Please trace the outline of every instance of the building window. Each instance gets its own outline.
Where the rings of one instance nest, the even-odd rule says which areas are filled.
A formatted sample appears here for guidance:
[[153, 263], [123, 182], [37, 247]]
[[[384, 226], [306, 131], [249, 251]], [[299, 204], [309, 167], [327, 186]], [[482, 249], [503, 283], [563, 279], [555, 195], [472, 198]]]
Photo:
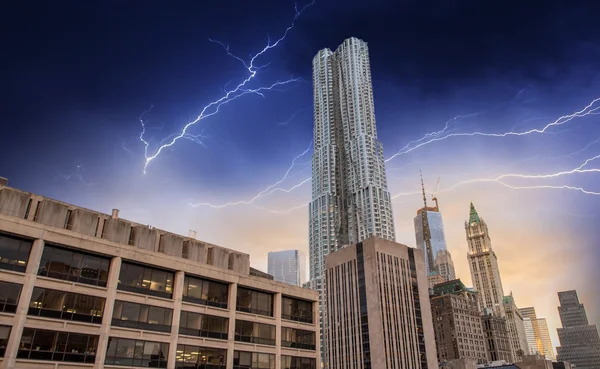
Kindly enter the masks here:
[[119, 279], [118, 289], [126, 291], [141, 293], [159, 297], [172, 298], [172, 284], [174, 273], [170, 272], [127, 262], [123, 262], [121, 267]]
[[0, 234], [0, 269], [16, 271], [21, 272], [25, 272], [29, 255], [32, 245], [32, 241], [9, 236], [5, 234]]
[[268, 316], [273, 316], [273, 297], [271, 294], [241, 287], [238, 287], [237, 294], [237, 310], [239, 311]]
[[109, 269], [110, 259], [50, 245], [45, 245], [39, 268], [38, 275], [53, 278], [80, 283], [105, 287]]
[[121, 301], [115, 301], [112, 321], [112, 325], [136, 329], [157, 331], [164, 332], [171, 332], [172, 313], [172, 309]]
[[7, 282], [0, 282], [0, 311], [8, 313], [15, 313], [18, 303], [22, 286], [21, 285]]
[[313, 323], [313, 303], [308, 301], [300, 300], [284, 296], [282, 298], [282, 319], [304, 322], [309, 323]]
[[272, 325], [240, 320], [236, 320], [235, 331], [235, 339], [236, 341], [253, 343], [267, 345], [275, 345], [275, 326]]
[[110, 337], [109, 340], [105, 362], [106, 365], [115, 365], [135, 367], [143, 367], [166, 368], [169, 348], [169, 344], [157, 342], [111, 337]]
[[223, 308], [227, 308], [228, 296], [228, 285], [224, 283], [187, 276], [185, 276], [184, 280], [183, 301]]
[[104, 307], [105, 299], [100, 297], [42, 288], [35, 287], [32, 296], [29, 307], [28, 314], [29, 315], [68, 320], [101, 324]]
[[181, 315], [179, 333], [182, 334], [202, 337], [206, 337], [220, 339], [228, 339], [228, 327], [229, 319], [227, 318], [184, 311], [182, 310]]
[[275, 369], [275, 355], [271, 354], [253, 352], [235, 351], [234, 354], [234, 358], [233, 369]]
[[4, 357], [4, 356], [11, 330], [11, 326], [1, 325], [0, 326], [0, 357]]
[[28, 328], [24, 328], [20, 343], [20, 347], [16, 358], [37, 360], [94, 363], [98, 341], [98, 336], [92, 335]]
[[283, 327], [281, 329], [281, 344], [283, 347], [287, 347], [310, 350], [316, 350], [315, 341], [315, 332], [302, 330], [293, 328]]
[[226, 362], [227, 350], [222, 349], [185, 345], [177, 345], [176, 368], [216, 369], [226, 369]]
[[281, 358], [281, 369], [316, 369], [316, 359], [312, 358], [298, 357], [282, 355]]

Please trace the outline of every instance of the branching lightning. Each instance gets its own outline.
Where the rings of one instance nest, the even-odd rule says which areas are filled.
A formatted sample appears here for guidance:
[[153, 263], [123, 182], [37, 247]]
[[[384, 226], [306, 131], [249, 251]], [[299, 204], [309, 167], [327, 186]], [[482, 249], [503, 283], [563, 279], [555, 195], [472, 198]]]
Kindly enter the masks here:
[[229, 46], [219, 41], [208, 39], [212, 42], [220, 44], [225, 50], [228, 55], [241, 62], [244, 67], [248, 70], [249, 75], [235, 87], [230, 89], [226, 89], [224, 95], [206, 105], [195, 119], [187, 123], [179, 133], [174, 135], [168, 142], [162, 143], [152, 155], [148, 153], [149, 142], [143, 138], [146, 128], [142, 119], [143, 115], [139, 118], [142, 125], [142, 131], [140, 135], [140, 140], [145, 146], [145, 161], [143, 170], [145, 174], [147, 168], [151, 161], [158, 157], [164, 149], [171, 147], [179, 140], [183, 138], [187, 138], [197, 142], [202, 140], [188, 134], [188, 130], [193, 126], [202, 120], [218, 113], [221, 106], [237, 99], [242, 96], [249, 94], [256, 94], [260, 96], [264, 96], [264, 92], [295, 82], [299, 81], [299, 78], [292, 78], [282, 81], [278, 81], [268, 86], [264, 86], [256, 88], [249, 88], [248, 85], [254, 79], [258, 72], [268, 64], [261, 66], [255, 65], [257, 59], [270, 50], [278, 46], [287, 36], [289, 32], [293, 29], [298, 18], [304, 11], [305, 9], [314, 4], [314, 0], [299, 10], [296, 3], [295, 8], [295, 14], [291, 23], [286, 29], [282, 36], [272, 43], [269, 37], [266, 45], [262, 50], [251, 56], [249, 63], [230, 52]]

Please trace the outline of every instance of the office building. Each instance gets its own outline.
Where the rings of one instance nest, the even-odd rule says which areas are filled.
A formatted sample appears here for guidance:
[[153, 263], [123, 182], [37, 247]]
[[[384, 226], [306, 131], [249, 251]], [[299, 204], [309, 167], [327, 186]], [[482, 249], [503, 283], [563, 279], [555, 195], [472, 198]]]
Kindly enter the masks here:
[[470, 208], [469, 222], [465, 222], [465, 228], [468, 245], [468, 259], [471, 275], [475, 290], [479, 292], [480, 308], [485, 308], [490, 309], [496, 316], [505, 317], [503, 301], [504, 294], [496, 255], [492, 248], [491, 241], [487, 225], [484, 220], [480, 218], [472, 202]]
[[433, 287], [433, 293], [430, 298], [438, 361], [442, 363], [460, 359], [471, 359], [480, 364], [487, 362], [486, 343], [483, 333], [481, 317], [478, 307], [477, 293], [467, 287], [458, 279], [438, 284]]
[[488, 361], [494, 361], [503, 360], [509, 363], [514, 362], [514, 356], [510, 341], [510, 334], [506, 318], [495, 315], [491, 309], [485, 308], [482, 317], [482, 323], [486, 344], [486, 349], [488, 356]]
[[276, 281], [291, 284], [296, 286], [300, 286], [304, 283], [305, 269], [305, 265], [304, 254], [298, 250], [287, 250], [283, 251], [268, 252], [268, 274], [272, 275]]
[[[414, 220], [414, 224], [417, 248], [424, 251], [428, 275], [436, 270], [436, 259], [439, 252], [447, 252], [446, 242], [443, 224], [442, 215], [439, 209], [437, 197], [432, 198], [436, 205], [432, 207], [427, 206], [426, 195], [422, 176], [421, 183], [424, 206], [418, 210]], [[446, 263], [447, 270], [443, 273], [439, 271], [446, 281], [455, 279], [454, 270], [454, 266], [448, 252], [448, 254], [441, 254], [444, 260], [440, 260], [440, 263]], [[448, 261], [452, 264], [447, 265]]]
[[[372, 236], [395, 241], [395, 235], [390, 194], [387, 185], [383, 147], [377, 136], [369, 56], [367, 43], [356, 38], [348, 38], [333, 52], [328, 49], [321, 49], [313, 59], [314, 127], [314, 151], [312, 159], [312, 200], [309, 205], [309, 270], [311, 288], [323, 290], [324, 262], [325, 256], [345, 245], [356, 243]], [[322, 348], [324, 354], [328, 351]]]
[[579, 369], [585, 369], [600, 368], [600, 338], [597, 327], [598, 326], [589, 324], [584, 305], [580, 303], [576, 290], [558, 292], [560, 305], [558, 309], [562, 324], [562, 328], [557, 329], [560, 345], [557, 349], [557, 357], [559, 361], [567, 361], [574, 365]]
[[118, 210], [109, 215], [7, 187], [6, 180], [0, 180], [0, 318], [1, 368], [74, 369], [112, 367], [203, 368], [217, 369], [258, 367], [263, 368], [317, 368], [319, 353], [318, 293], [261, 277], [249, 266], [249, 255], [196, 240], [195, 236], [184, 237], [120, 218]]
[[534, 328], [534, 324], [531, 318], [524, 317], [523, 320], [524, 329], [527, 342], [528, 349], [527, 354], [530, 355], [541, 354], [537, 347], [537, 343]]
[[[540, 354], [551, 360], [555, 360], [555, 356], [549, 333], [546, 320], [545, 318], [538, 318], [534, 307], [527, 307], [518, 309], [524, 319], [524, 326], [526, 326], [526, 319], [530, 320], [532, 326], [535, 339], [535, 347], [528, 343], [529, 351], [533, 354]], [[527, 334], [528, 327], [526, 327], [526, 336]]]
[[423, 253], [419, 250], [411, 248], [395, 242], [375, 237], [371, 237], [359, 243], [347, 246], [326, 256], [326, 303], [327, 313], [328, 369], [357, 368], [388, 369], [392, 368], [434, 369], [438, 367], [430, 303], [428, 296], [428, 286]]
[[510, 338], [515, 360], [520, 361], [524, 355], [528, 355], [529, 351], [523, 318], [515, 303], [512, 293], [508, 296], [504, 296], [503, 302], [508, 326], [510, 333]]
[[456, 279], [455, 269], [454, 264], [449, 251], [445, 250], [441, 250], [436, 253], [435, 262], [435, 268], [445, 281], [450, 281]]
[[546, 318], [538, 318], [537, 321], [538, 326], [540, 335], [540, 339], [543, 349], [543, 354], [547, 359], [555, 361], [556, 357], [549, 332]]

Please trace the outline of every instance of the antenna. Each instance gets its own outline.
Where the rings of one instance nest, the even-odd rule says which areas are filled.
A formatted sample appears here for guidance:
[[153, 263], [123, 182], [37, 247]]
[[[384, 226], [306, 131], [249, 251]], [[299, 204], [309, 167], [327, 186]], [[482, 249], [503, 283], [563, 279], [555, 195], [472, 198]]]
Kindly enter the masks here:
[[420, 171], [420, 175], [422, 190], [424, 204], [424, 208], [426, 208], [427, 207], [426, 196], [425, 192], [423, 179], [421, 169]]

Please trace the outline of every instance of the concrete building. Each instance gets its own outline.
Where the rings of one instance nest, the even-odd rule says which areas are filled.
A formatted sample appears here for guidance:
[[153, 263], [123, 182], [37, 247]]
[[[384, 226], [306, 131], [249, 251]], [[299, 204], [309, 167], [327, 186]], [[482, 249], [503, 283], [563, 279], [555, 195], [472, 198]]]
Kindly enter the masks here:
[[[477, 363], [487, 363], [486, 343], [483, 331], [481, 317], [478, 307], [477, 293], [466, 287], [459, 279], [435, 285], [430, 298], [438, 361], [441, 363], [450, 362], [460, 359], [469, 359]], [[454, 365], [459, 365], [456, 361]]]
[[204, 368], [317, 368], [319, 353], [317, 292], [250, 275], [249, 255], [196, 240], [195, 235], [185, 237], [119, 218], [118, 209], [109, 215], [7, 187], [5, 179], [0, 184], [0, 336], [1, 368], [73, 369], [113, 367]]
[[[333, 52], [329, 49], [321, 49], [313, 59], [314, 129], [314, 151], [312, 159], [312, 200], [309, 205], [309, 264], [311, 287], [321, 291], [324, 285], [324, 257], [343, 246], [361, 241], [373, 235], [384, 239], [395, 240], [395, 233], [390, 194], [387, 185], [383, 147], [377, 136], [369, 56], [367, 43], [356, 38], [348, 38]], [[321, 304], [321, 314], [325, 311]], [[324, 354], [328, 351], [322, 348]]]
[[327, 356], [329, 369], [356, 368], [386, 369], [393, 368], [434, 369], [438, 367], [424, 259], [424, 254], [420, 251], [388, 240], [372, 237], [364, 241], [348, 246], [328, 255], [326, 259], [326, 301], [328, 324], [327, 335], [329, 352]]
[[492, 247], [487, 225], [484, 220], [480, 218], [473, 204], [471, 202], [469, 221], [465, 223], [466, 238], [468, 243], [468, 259], [471, 275], [475, 290], [479, 292], [480, 308], [485, 308], [490, 309], [496, 316], [505, 317], [503, 301], [504, 294], [496, 255]]
[[430, 291], [430, 295], [432, 293], [432, 289], [433, 289], [435, 285], [440, 284], [446, 282], [446, 281], [442, 275], [441, 276], [439, 272], [435, 271], [434, 271], [428, 274], [428, 279]]
[[600, 338], [597, 327], [598, 326], [589, 324], [584, 305], [579, 302], [578, 296], [575, 290], [558, 292], [560, 304], [558, 309], [561, 321], [563, 327], [557, 329], [560, 343], [561, 346], [557, 347], [558, 361], [567, 361], [576, 366], [576, 368], [585, 369], [600, 368]]
[[455, 269], [454, 264], [449, 251], [445, 250], [441, 250], [436, 253], [435, 264], [436, 269], [445, 281], [450, 281], [456, 279]]
[[[422, 195], [423, 201], [423, 207], [417, 211], [417, 214], [414, 219], [414, 223], [416, 242], [417, 248], [424, 252], [428, 275], [437, 270], [444, 278], [447, 281], [455, 279], [454, 270], [454, 266], [451, 259], [445, 259], [445, 263], [449, 261], [452, 265], [447, 265], [444, 273], [436, 268], [436, 259], [439, 251], [447, 251], [447, 247], [446, 242], [442, 217], [438, 204], [438, 198], [432, 197], [436, 205], [432, 207], [427, 206], [427, 202], [423, 180], [421, 176]], [[444, 263], [444, 260], [440, 259], [440, 263]]]
[[503, 303], [510, 334], [511, 344], [513, 351], [515, 360], [520, 361], [523, 357], [529, 353], [529, 349], [525, 329], [523, 318], [515, 303], [512, 293], [508, 296], [504, 296]]
[[300, 286], [304, 283], [305, 271], [305, 256], [300, 250], [286, 250], [282, 251], [268, 252], [268, 274], [272, 275], [276, 281], [291, 284], [296, 286]]
[[482, 319], [483, 330], [486, 342], [486, 349], [488, 356], [488, 361], [492, 361], [503, 360], [509, 363], [514, 362], [513, 352], [510, 341], [510, 334], [506, 318], [495, 315], [490, 309], [485, 309]]
[[552, 361], [542, 355], [537, 354], [535, 355], [525, 355], [516, 365], [521, 369], [554, 369]]

